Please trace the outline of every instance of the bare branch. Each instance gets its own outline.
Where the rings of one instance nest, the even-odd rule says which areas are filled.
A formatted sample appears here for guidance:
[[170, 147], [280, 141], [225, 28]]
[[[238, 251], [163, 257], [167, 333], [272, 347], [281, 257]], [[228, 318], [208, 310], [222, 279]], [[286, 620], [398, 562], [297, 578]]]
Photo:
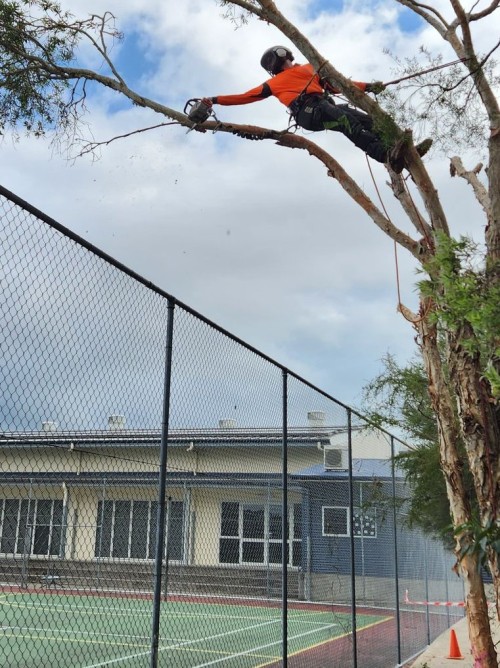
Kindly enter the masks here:
[[257, 6], [246, 0], [221, 0], [221, 4], [224, 6], [228, 6], [232, 5], [237, 6], [249, 13], [254, 15], [259, 18], [262, 18], [262, 12]]
[[463, 8], [461, 4], [458, 0], [449, 0], [454, 10], [460, 26], [462, 31], [463, 45], [467, 54], [468, 55], [472, 55], [474, 52], [471, 32], [467, 15]]
[[95, 153], [96, 149], [102, 146], [107, 146], [115, 141], [146, 132], [158, 128], [180, 124], [176, 121], [172, 121], [134, 130], [124, 134], [115, 136], [107, 140], [100, 141], [84, 142], [83, 147], [78, 153], [78, 157], [88, 154]]
[[455, 156], [450, 159], [450, 173], [452, 177], [458, 176], [466, 180], [473, 189], [476, 199], [485, 212], [488, 223], [491, 221], [492, 215], [491, 201], [487, 190], [477, 176], [480, 172], [482, 168], [482, 164], [480, 162], [473, 170], [466, 170], [461, 159], [457, 156]]
[[417, 207], [406, 185], [405, 181], [401, 175], [391, 172], [391, 186], [395, 197], [397, 198], [406, 214], [418, 233], [428, 239], [432, 238], [432, 228], [420, 212]]
[[377, 226], [391, 238], [406, 249], [416, 257], [419, 258], [419, 244], [399, 229], [375, 206], [373, 202], [332, 156], [316, 144], [303, 137], [288, 133], [283, 135], [277, 143], [282, 146], [307, 150], [309, 154], [320, 160], [328, 170], [328, 175], [336, 179], [344, 190], [370, 217]]
[[493, 0], [489, 6], [483, 10], [479, 12], [475, 13], [469, 13], [468, 17], [470, 21], [475, 21], [479, 20], [492, 13], [500, 6], [500, 0]]
[[92, 19], [96, 19], [100, 22], [99, 35], [99, 44], [88, 31], [79, 28], [75, 28], [75, 32], [82, 34], [87, 39], [88, 39], [104, 59], [113, 74], [120, 82], [124, 83], [124, 80], [118, 72], [113, 62], [108, 54], [108, 47], [105, 39], [110, 36], [114, 38], [118, 37], [119, 33], [114, 29], [110, 31], [106, 30], [106, 27], [109, 21], [114, 21], [115, 19], [114, 15], [110, 12], [105, 12], [103, 16], [92, 15]]
[[443, 36], [444, 34], [450, 27], [442, 15], [434, 8], [430, 6], [416, 2], [413, 0], [395, 0], [400, 4], [406, 7], [418, 15], [438, 31], [437, 32]]

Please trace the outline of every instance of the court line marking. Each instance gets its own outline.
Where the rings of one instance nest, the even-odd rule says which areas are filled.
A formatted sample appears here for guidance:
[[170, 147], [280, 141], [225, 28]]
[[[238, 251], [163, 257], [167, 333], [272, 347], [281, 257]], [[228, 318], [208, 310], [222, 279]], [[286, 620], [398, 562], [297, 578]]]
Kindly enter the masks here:
[[[182, 649], [184, 646], [193, 645], [197, 643], [210, 641], [219, 638], [225, 637], [249, 630], [266, 626], [280, 622], [280, 619], [277, 619], [258, 624], [253, 625], [246, 628], [240, 628], [235, 630], [197, 639], [191, 640], [184, 643], [157, 648], [159, 652], [170, 650]], [[141, 652], [136, 654], [124, 657], [119, 657], [113, 660], [101, 662], [83, 667], [84, 668], [100, 668], [111, 665], [137, 658], [147, 656], [151, 652]]]
[[[94, 614], [108, 615], [112, 613], [117, 616], [141, 615], [150, 617], [152, 610], [142, 610], [139, 608], [123, 608], [116, 609], [112, 606], [107, 607], [87, 605], [84, 602], [80, 604], [74, 604], [69, 603], [58, 603], [49, 605], [51, 610], [65, 610], [69, 609], [72, 613], [85, 614]], [[234, 611], [234, 606], [222, 603], [220, 604], [213, 604], [217, 607], [227, 607], [227, 613], [210, 614], [210, 618], [227, 619], [258, 620], [263, 619], [263, 615], [235, 615], [230, 613], [232, 607]], [[28, 610], [46, 609], [47, 605], [42, 602], [38, 603], [34, 601], [19, 603], [7, 600], [4, 601], [0, 600], [0, 604], [9, 607]], [[173, 610], [169, 608], [169, 615], [180, 618], [184, 617], [195, 618], [205, 618], [207, 615], [207, 611], [193, 612], [185, 612]], [[256, 607], [257, 610], [264, 612], [271, 609], [264, 607]], [[211, 604], [202, 603], [201, 605], [207, 606]], [[6, 599], [9, 594], [2, 597]], [[14, 594], [15, 597], [20, 594]], [[24, 593], [20, 596], [26, 596]], [[326, 614], [322, 612], [318, 614]]]
[[[63, 640], [67, 643], [75, 643], [99, 645], [114, 645], [124, 647], [138, 647], [137, 643], [114, 642], [110, 640], [98, 640], [79, 638], [68, 638]], [[47, 635], [37, 635], [29, 634], [29, 635], [13, 633], [7, 633], [2, 637], [9, 638], [19, 638], [32, 640], [51, 641], [61, 641], [61, 637], [51, 637]], [[145, 647], [150, 645], [142, 645]], [[148, 654], [149, 652], [144, 653]]]
[[[143, 640], [149, 642], [150, 642], [150, 635], [144, 636], [128, 634], [112, 633], [107, 633], [96, 631], [83, 631], [71, 629], [65, 629], [40, 627], [18, 626], [4, 626], [6, 625], [0, 627], [1, 631], [42, 632], [49, 632], [53, 634], [59, 634], [62, 636], [74, 635], [75, 636], [81, 635], [92, 636], [98, 636], [103, 638], [107, 638], [109, 637], [118, 639], [123, 638]], [[67, 637], [60, 637], [60, 641], [66, 641]]]
[[[187, 646], [222, 637], [226, 637], [247, 629], [237, 629], [231, 631], [216, 635], [198, 639], [194, 639], [171, 646], [159, 647], [159, 651], [171, 650], [182, 650], [193, 651]], [[197, 666], [194, 668], [204, 668], [210, 666], [258, 651], [263, 650], [282, 643], [282, 639], [264, 645], [252, 648], [236, 654], [231, 654]], [[140, 652], [140, 653], [124, 657], [120, 657], [95, 664], [85, 667], [86, 668], [98, 668], [114, 664], [143, 656], [147, 656], [148, 652]], [[294, 636], [290, 636], [288, 640], [293, 640], [326, 630], [339, 625], [334, 623], [303, 633], [298, 634]], [[336, 639], [348, 636], [351, 633], [346, 633], [339, 636], [323, 641], [304, 649], [298, 650], [289, 656], [293, 656], [309, 650]], [[327, 611], [314, 613], [302, 611], [298, 614], [293, 616], [297, 621], [302, 617], [306, 617], [312, 614], [321, 614], [319, 615], [331, 614]], [[278, 618], [248, 627], [248, 629], [257, 628], [279, 622], [282, 618]], [[394, 617], [387, 617], [360, 628], [359, 630], [364, 630], [371, 627], [393, 618]], [[280, 658], [279, 656], [261, 665], [258, 668], [270, 665]], [[195, 617], [202, 616], [191, 613], [181, 613], [179, 616]], [[31, 606], [14, 604], [13, 607], [36, 608], [36, 604]], [[245, 619], [256, 619], [259, 617], [235, 616], [232, 618]], [[52, 607], [65, 609], [72, 606], [66, 604], [58, 605]], [[86, 640], [76, 638], [69, 641], [71, 642], [90, 642]], [[92, 610], [92, 606], [84, 608], [83, 612]], [[311, 620], [303, 620], [301, 621], [310, 624], [315, 623]], [[216, 615], [215, 617], [227, 618], [229, 615]], [[58, 638], [48, 638], [46, 637], [37, 639], [54, 640]], [[103, 641], [94, 641], [90, 640], [96, 644], [103, 644]], [[118, 645], [125, 646], [128, 644], [122, 643], [110, 643]], [[1, 601], [4, 605], [11, 602]], [[96, 610], [102, 610], [102, 607], [97, 607]], [[5, 598], [8, 596], [2, 595], [0, 598]], [[109, 614], [112, 610], [105, 610]], [[209, 652], [212, 650], [199, 650]], [[20, 637], [12, 635], [8, 637]], [[31, 636], [19, 636], [28, 638]], [[133, 612], [137, 613], [139, 611], [135, 610]]]
[[[352, 631], [350, 631], [334, 637], [314, 644], [306, 648], [297, 650], [287, 655], [287, 657], [292, 657], [311, 650], [326, 644], [352, 635]], [[362, 631], [393, 619], [393, 616], [388, 616], [374, 622], [372, 622], [360, 628], [357, 628], [356, 631]], [[259, 665], [254, 668], [266, 668], [282, 658], [280, 656], [276, 659]]]
[[[235, 654], [231, 654], [230, 656], [214, 660], [206, 663], [200, 664], [192, 668], [206, 668], [221, 662], [224, 661], [243, 656], [278, 645], [282, 644], [282, 639], [269, 643]], [[331, 624], [323, 627], [290, 637], [289, 640], [293, 640], [304, 637], [311, 634], [330, 629], [336, 624]], [[278, 656], [266, 665], [282, 658]]]

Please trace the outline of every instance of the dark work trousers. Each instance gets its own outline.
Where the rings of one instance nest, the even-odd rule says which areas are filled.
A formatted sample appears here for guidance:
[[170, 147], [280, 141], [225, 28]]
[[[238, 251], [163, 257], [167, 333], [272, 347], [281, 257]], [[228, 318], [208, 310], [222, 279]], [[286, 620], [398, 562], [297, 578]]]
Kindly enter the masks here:
[[[291, 109], [297, 124], [304, 129], [313, 131], [330, 130], [340, 132], [361, 149], [370, 157], [379, 162], [387, 162], [388, 152], [380, 137], [373, 132], [373, 122], [371, 117], [365, 113], [345, 104], [336, 105], [332, 100], [321, 95], [306, 95], [299, 105], [292, 104]], [[294, 105], [299, 108], [295, 113]]]

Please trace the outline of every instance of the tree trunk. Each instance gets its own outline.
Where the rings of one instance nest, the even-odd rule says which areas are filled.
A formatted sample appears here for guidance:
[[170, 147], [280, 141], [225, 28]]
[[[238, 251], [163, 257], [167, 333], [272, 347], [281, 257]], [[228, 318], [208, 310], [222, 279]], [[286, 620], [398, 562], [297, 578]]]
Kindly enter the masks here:
[[[480, 511], [481, 527], [494, 526], [497, 521], [500, 502], [499, 466], [500, 436], [495, 405], [492, 401], [486, 382], [482, 377], [480, 357], [479, 353], [473, 355], [465, 349], [464, 342], [469, 338], [475, 336], [469, 324], [464, 324], [460, 332], [452, 332], [448, 334], [449, 349], [448, 360], [451, 379], [457, 395], [458, 413], [464, 442]], [[491, 547], [487, 556], [494, 585], [497, 616], [499, 615], [500, 585], [500, 574], [498, 564], [498, 556]]]
[[460, 570], [465, 586], [466, 594], [465, 598], [469, 637], [475, 668], [498, 668], [497, 656], [492, 638], [488, 610], [488, 606], [485, 594], [484, 585], [478, 566], [478, 560], [477, 555], [467, 555], [460, 561]]
[[[429, 391], [432, 404], [437, 417], [442, 471], [445, 478], [453, 523], [456, 528], [471, 523], [471, 509], [464, 483], [460, 459], [457, 445], [461, 438], [457, 419], [455, 402], [452, 396], [439, 350], [437, 326], [427, 316], [418, 321], [417, 326], [423, 358], [429, 380]], [[478, 668], [498, 668], [496, 653], [491, 634], [487, 603], [484, 586], [479, 567], [479, 556], [475, 551], [461, 555], [471, 544], [471, 533], [464, 529], [456, 534], [455, 553], [457, 557], [458, 567], [464, 582], [468, 629], [472, 652]], [[425, 312], [428, 305], [424, 304], [421, 310]]]

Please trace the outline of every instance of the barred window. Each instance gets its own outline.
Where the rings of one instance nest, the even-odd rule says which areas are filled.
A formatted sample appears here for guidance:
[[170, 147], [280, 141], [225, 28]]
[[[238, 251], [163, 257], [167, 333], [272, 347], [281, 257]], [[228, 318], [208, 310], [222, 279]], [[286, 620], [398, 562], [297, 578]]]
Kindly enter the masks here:
[[48, 556], [61, 555], [63, 548], [63, 500], [17, 499], [5, 499], [0, 501], [0, 552], [4, 554], [15, 554]]
[[[148, 501], [106, 500], [98, 502], [97, 525], [94, 553], [96, 557], [135, 559], [153, 559], [155, 555], [158, 502]], [[180, 501], [170, 501], [167, 512], [168, 524], [165, 540], [165, 549], [168, 559], [182, 561], [184, 556], [184, 503]]]
[[[274, 504], [242, 503], [236, 502], [223, 502], [221, 506], [221, 533], [219, 541], [219, 562], [237, 564], [282, 564], [282, 505]], [[288, 507], [287, 526], [288, 564], [296, 566], [300, 565], [302, 552], [302, 541], [301, 504], [293, 504]]]

